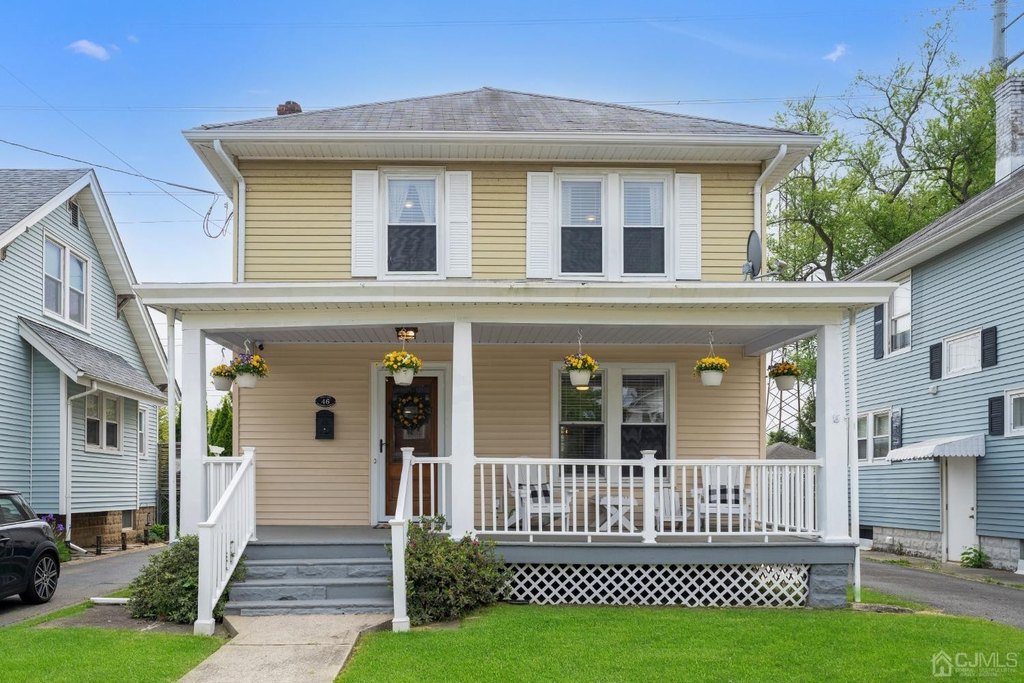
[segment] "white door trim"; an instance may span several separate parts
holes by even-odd
[[[386,395],[385,382],[387,374],[382,365],[378,361],[370,366],[370,422],[369,461],[370,501],[368,520],[372,526],[388,520],[385,514],[384,478],[385,458],[380,446],[381,442],[386,440],[385,420],[386,416],[386,409],[383,402]],[[449,436],[451,421],[452,362],[425,362],[418,376],[435,377],[439,378],[438,395],[439,406],[436,415],[440,418],[438,424],[438,445],[439,453],[445,456],[451,456]]]

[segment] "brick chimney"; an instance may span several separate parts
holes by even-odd
[[[303,112],[302,111],[301,107],[297,102],[289,100],[277,106],[277,116],[299,113]]]
[[[996,111],[996,167],[995,176],[996,182],[1000,182],[1024,164],[1024,78],[1010,77],[997,87],[994,94]]]

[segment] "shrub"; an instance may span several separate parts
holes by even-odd
[[[467,536],[457,540],[442,532],[435,530],[444,527],[444,518],[421,518],[421,524],[410,526],[406,555],[407,601],[410,622],[415,625],[459,619],[477,607],[495,603],[508,581],[508,572],[502,559],[496,554],[494,541],[480,541]]]
[[[967,568],[985,568],[990,566],[990,557],[979,547],[974,546],[963,549],[960,562],[961,566]]]
[[[150,528],[150,532],[151,536],[158,540],[167,540],[168,533],[168,529],[167,525],[161,524],[153,524]]]
[[[182,537],[162,552],[152,557],[129,586],[131,597],[128,604],[128,608],[133,618],[153,618],[178,623],[186,624],[194,622],[197,618],[199,551],[198,536],[191,535]],[[226,590],[219,600],[214,611],[214,617],[219,619],[223,614],[223,609],[227,594]],[[245,571],[241,560],[232,577],[232,581],[243,580]]]
[[[65,563],[72,559],[71,552],[67,544],[65,537],[66,529],[64,524],[58,521],[56,517],[52,514],[48,514],[40,518],[51,527],[55,544],[57,548],[60,563]]]

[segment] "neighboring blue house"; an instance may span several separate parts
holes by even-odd
[[[980,546],[999,568],[1024,572],[1024,296],[1024,169],[1024,96],[1024,79],[1010,79],[997,89],[997,184],[902,242],[854,273],[849,280],[891,279],[901,284],[888,303],[858,315],[858,445],[862,535],[870,535],[876,548],[903,550],[910,554],[957,561],[964,546]]]
[[[72,542],[93,545],[97,534],[114,543],[124,528],[140,531],[148,521],[155,522],[157,479],[157,406],[162,403],[163,390],[154,383],[166,376],[164,355],[149,314],[133,294],[135,279],[95,175],[91,169],[68,170],[0,170],[0,484],[21,491],[37,513],[61,515],[70,526]]]

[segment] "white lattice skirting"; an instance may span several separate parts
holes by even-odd
[[[509,585],[508,600],[539,604],[639,605],[643,606],[674,605],[697,607],[728,607],[749,606],[772,607],[801,607],[806,604],[808,589],[808,565],[732,565],[710,564],[656,565],[510,564],[513,574]]]

